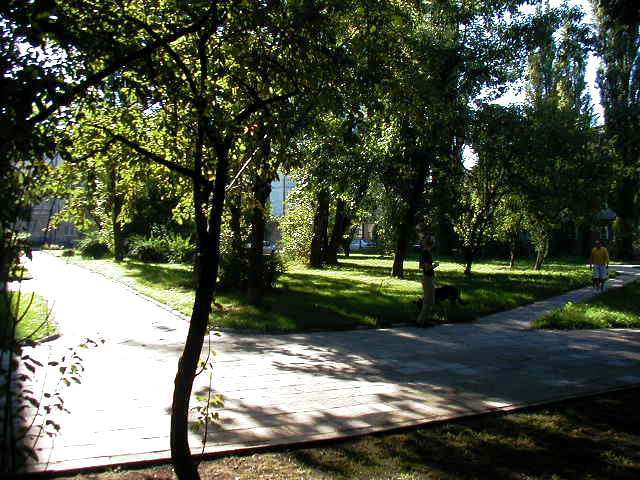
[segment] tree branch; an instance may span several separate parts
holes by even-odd
[[[96,127],[105,131],[111,135],[112,139],[116,140],[126,146],[153,162],[166,167],[170,170],[180,174],[191,179],[197,183],[211,183],[204,179],[194,171],[190,169],[168,160],[161,156],[143,147],[137,143],[127,138],[120,134],[115,133],[104,127]]]
[[[281,95],[275,96],[265,100],[259,99],[261,98],[256,98],[253,103],[252,103],[234,117],[233,122],[238,125],[245,121],[250,115],[261,109],[265,109],[271,104],[294,97],[300,93],[300,91],[296,91]]]
[[[126,54],[112,62],[111,64],[101,70],[90,75],[82,82],[69,88],[66,92],[54,99],[51,105],[44,110],[26,120],[26,125],[30,127],[46,119],[61,107],[69,105],[77,96],[85,92],[90,88],[98,85],[106,78],[122,68],[130,65],[136,61],[149,55],[158,49],[184,36],[197,31],[201,26],[205,24],[210,15],[212,10],[197,22],[151,43],[140,49]]]

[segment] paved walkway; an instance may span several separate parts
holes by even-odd
[[[529,322],[547,310],[594,294],[588,288],[525,307],[487,317],[473,324],[445,325],[427,329],[403,328],[283,335],[227,333],[212,337],[212,348],[216,351],[213,390],[224,395],[226,404],[220,411],[220,425],[209,432],[204,452],[223,452],[349,436],[497,410],[503,410],[640,384],[640,330],[616,330],[560,332],[528,330]],[[36,253],[31,269],[35,277],[32,287],[54,301],[55,316],[64,334],[59,340],[34,348],[32,353],[45,361],[61,354],[85,337],[106,339],[99,347],[80,351],[85,369],[80,382],[63,390],[67,412],[51,417],[62,426],[58,435],[38,441],[39,461],[29,467],[33,470],[61,470],[169,458],[169,415],[175,370],[187,329],[186,322],[103,277],[44,254]],[[640,277],[640,269],[620,268],[624,275],[611,282],[612,289]],[[41,374],[38,381],[55,389],[56,372],[53,368],[45,378]],[[202,435],[193,433],[190,441],[194,452],[202,452]],[[205,394],[209,379],[202,374],[193,391]]]

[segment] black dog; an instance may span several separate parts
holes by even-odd
[[[461,305],[466,305],[466,302],[461,299],[461,294],[460,290],[456,287],[447,285],[449,286],[436,287],[434,295],[435,299],[435,304],[439,304],[446,300],[447,300],[451,303],[458,303]],[[418,310],[422,310],[423,298],[418,298],[415,302]]]

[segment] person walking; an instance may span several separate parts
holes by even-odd
[[[589,261],[590,267],[593,271],[594,287],[602,291],[604,290],[604,285],[608,275],[609,255],[607,249],[603,245],[601,241],[597,240],[595,243],[595,247],[592,249]]]
[[[417,325],[425,325],[431,322],[431,314],[432,308],[435,302],[435,269],[439,264],[433,261],[432,251],[434,244],[433,236],[426,236],[422,242],[422,248],[419,263],[419,267],[422,273],[423,300],[422,307],[417,319]]]

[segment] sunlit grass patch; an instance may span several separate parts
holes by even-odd
[[[223,291],[217,294],[210,324],[219,327],[245,329],[269,332],[278,332],[349,329],[359,327],[383,327],[401,323],[414,323],[418,313],[415,302],[422,294],[421,279],[416,256],[405,261],[405,279],[390,278],[393,257],[368,254],[353,254],[348,258],[340,257],[340,265],[321,269],[312,269],[300,264],[288,264],[287,272],[280,277],[275,289],[267,294],[259,307],[248,305],[244,293]],[[440,321],[450,323],[471,321],[481,316],[515,307],[586,285],[591,280],[586,266],[568,261],[556,261],[540,272],[535,272],[523,264],[511,270],[506,263],[493,260],[476,264],[472,277],[464,276],[462,265],[446,258],[441,259],[436,281],[438,285],[454,285],[461,289],[464,306],[445,303],[436,307],[435,314]],[[136,290],[185,314],[190,316],[194,298],[192,269],[190,265],[152,264],[128,260],[118,263],[108,259],[92,260],[71,257],[68,261],[85,266],[111,278],[125,283]]]
[[[640,282],[635,282],[619,289],[611,290],[587,302],[578,304],[570,303],[563,307],[545,315],[534,323],[534,328],[563,329],[587,329],[610,328],[640,328]]]
[[[49,312],[47,301],[39,295],[31,292],[9,292],[9,298],[10,308],[13,313],[13,318],[18,320],[14,337],[17,341],[27,340],[36,341],[54,334],[57,332],[56,324]],[[1,299],[0,304],[0,318],[2,329],[11,328],[8,316],[6,301]]]

